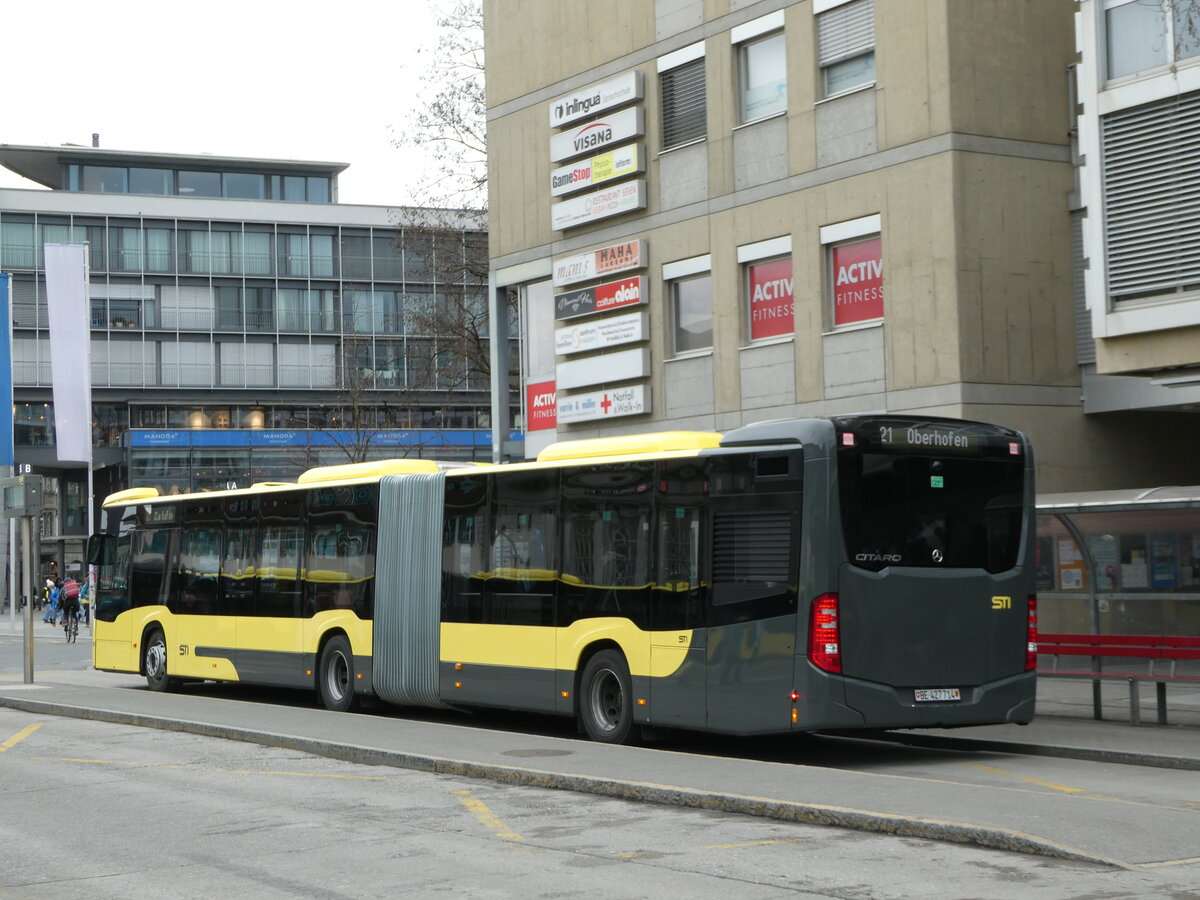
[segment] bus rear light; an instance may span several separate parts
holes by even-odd
[[[1035,671],[1037,667],[1038,647],[1037,624],[1037,595],[1029,595],[1028,602],[1027,640],[1025,666],[1025,671]]]
[[[813,601],[810,612],[808,655],[810,662],[819,669],[833,673],[841,673],[842,669],[838,607],[838,594],[828,593],[818,597]]]

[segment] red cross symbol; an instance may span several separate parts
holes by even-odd
[[[608,413],[609,409],[612,405],[612,401],[609,399],[607,394],[604,394],[603,400],[600,405],[605,415]]]

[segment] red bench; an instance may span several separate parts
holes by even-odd
[[[1185,636],[1040,633],[1038,637],[1038,655],[1053,657],[1052,669],[1037,668],[1039,677],[1087,678],[1093,682],[1094,719],[1101,719],[1101,682],[1106,679],[1124,679],[1129,683],[1131,723],[1141,725],[1138,685],[1144,681],[1155,681],[1159,724],[1167,724],[1166,687],[1168,683],[1200,684],[1200,669],[1195,673],[1178,673],[1176,664],[1181,661],[1200,661],[1200,637]],[[1146,661],[1145,672],[1103,671],[1102,658],[1126,658]],[[1058,667],[1059,657],[1089,657],[1091,661],[1087,668],[1065,670]],[[1169,671],[1160,671],[1165,666]]]

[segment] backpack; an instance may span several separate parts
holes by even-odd
[[[67,580],[62,586],[60,594],[60,599],[64,601],[78,601],[80,591],[79,584],[73,580]]]

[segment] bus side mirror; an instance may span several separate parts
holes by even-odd
[[[87,562],[89,566],[101,566],[111,559],[112,554],[109,549],[115,540],[112,536],[103,534],[93,534],[88,538],[87,547]]]

